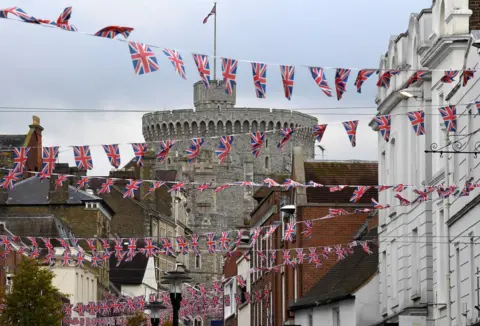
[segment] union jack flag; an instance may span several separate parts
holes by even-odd
[[[354,84],[357,88],[357,92],[360,93],[361,93],[361,88],[363,84],[371,75],[377,71],[378,70],[372,69],[363,69],[359,71],[355,81]]]
[[[291,138],[294,133],[295,133],[296,129],[294,128],[283,128],[281,129],[280,130],[280,134],[282,137],[281,141],[277,144],[277,148],[281,151],[283,150],[287,143]]]
[[[241,275],[237,275],[236,277],[237,283],[239,287],[244,288],[246,286],[246,282]]]
[[[439,108],[438,109],[441,115],[447,130],[447,132],[456,132],[457,125],[456,114],[456,108],[453,104],[448,106]]]
[[[211,254],[214,254],[216,251],[216,243],[215,238],[216,238],[214,233],[206,233],[207,241],[206,243],[208,248],[208,252]]]
[[[144,161],[143,163],[144,156],[147,151],[148,145],[145,143],[132,143],[132,148],[134,152],[135,158],[136,163],[138,167],[143,167],[144,165]]]
[[[80,250],[77,254],[76,259],[75,257],[76,263],[76,265],[79,266],[83,266],[85,261],[85,253],[81,251]]]
[[[145,244],[144,248],[140,248],[141,253],[145,255],[148,258],[154,256],[156,247],[153,245],[153,241],[152,238],[145,238],[144,240]]]
[[[224,79],[225,87],[225,91],[227,95],[231,95],[233,94],[233,90],[236,84],[236,75],[237,71],[238,61],[233,59],[222,58],[222,75]]]
[[[389,205],[385,205],[387,206],[379,204],[378,201],[377,201],[373,198],[371,198],[372,203],[375,209],[383,209],[392,207]]]
[[[17,172],[14,170],[9,170],[7,174],[2,178],[0,183],[0,187],[8,190],[12,190],[14,187],[16,182],[18,182],[21,176],[21,173]]]
[[[455,81],[454,79],[458,74],[459,71],[457,70],[447,70],[449,71],[445,71],[444,76],[441,77],[440,81],[444,83],[451,83]]]
[[[39,24],[39,20],[34,17],[29,15],[24,11],[20,8],[16,7],[12,7],[2,10],[0,10],[0,18],[6,18],[8,17],[8,13],[10,13],[16,16],[25,22],[30,23]]]
[[[155,54],[150,47],[145,44],[138,42],[129,42],[129,48],[131,55],[132,60],[134,69],[136,74],[140,75],[157,71],[159,67]]]
[[[409,87],[416,82],[419,81],[423,80],[427,73],[426,71],[417,71],[408,79],[407,84],[407,88]]]
[[[370,255],[374,253],[370,250],[370,249],[367,241],[362,241],[361,244],[363,249],[366,253]]]
[[[293,262],[291,262],[290,251],[288,250],[284,250],[286,249],[282,250],[283,264],[284,265],[288,266],[289,265]]]
[[[263,182],[267,187],[268,188],[273,187],[277,187],[281,185],[277,183],[277,182],[270,178],[267,178],[263,180]]]
[[[169,140],[165,140],[167,141],[162,141],[160,142],[160,146],[158,154],[156,156],[157,162],[160,164],[164,162],[167,157],[170,150],[175,144],[175,141]]]
[[[210,88],[210,69],[208,57],[207,55],[199,54],[193,54],[193,58],[197,67],[200,77],[206,89]]]
[[[188,243],[185,237],[177,237],[176,239],[177,245],[180,249],[180,253],[183,255],[187,255],[188,253]]]
[[[29,257],[33,259],[35,259],[39,257],[40,256],[39,249],[38,247],[34,247],[32,251],[28,254],[28,258]]]
[[[313,232],[313,224],[311,220],[308,220],[304,221],[304,231],[302,231],[302,233],[306,238],[310,238]]]
[[[144,196],[146,197],[154,193],[156,189],[158,189],[166,183],[162,181],[153,181],[150,186],[148,193]]]
[[[170,188],[168,192],[177,192],[182,191],[185,186],[185,183],[183,182],[178,182],[176,183]]]
[[[98,193],[100,194],[107,193],[110,193],[112,188],[114,184],[114,179],[108,178],[101,184],[99,191],[98,189]]]
[[[101,29],[93,35],[108,38],[113,39],[118,35],[123,35],[125,39],[127,39],[132,31],[135,29],[133,28],[121,26],[108,26],[106,27]]]
[[[225,185],[218,186],[218,187],[214,189],[214,193],[215,192],[217,193],[222,191],[230,187],[230,184],[223,184]]]
[[[174,254],[173,247],[173,246],[169,239],[165,237],[163,238],[162,239],[162,249],[164,249],[167,256],[170,256]]]
[[[337,259],[340,260],[341,260],[345,259],[345,255],[346,255],[344,248],[340,245],[336,245],[335,248],[335,252],[337,256]]]
[[[89,146],[85,144],[85,146],[73,146],[74,152],[75,163],[78,169],[83,170],[88,170],[93,169],[93,164],[92,157]]]
[[[342,68],[337,68],[336,71],[335,82],[337,98],[339,100],[341,100],[343,95],[346,91],[346,87],[347,83],[351,70]]]
[[[73,309],[73,311],[77,312],[80,316],[84,316],[85,307],[83,303],[79,302],[80,303],[77,303]]]
[[[402,184],[398,184],[393,186],[393,190],[396,192],[402,192],[408,188],[409,186],[410,185]]]
[[[349,213],[345,210],[341,208],[337,208],[339,209],[329,209],[329,215],[333,217],[334,216],[339,216],[348,215]]]
[[[228,232],[222,232],[222,234],[218,242],[219,242],[220,246],[220,250],[223,250],[228,251],[229,248],[228,248],[230,244],[230,240],[229,235],[230,237],[230,232],[226,231]]]
[[[327,124],[323,124],[319,125],[314,125],[313,131],[313,135],[315,139],[319,142],[321,142],[322,139],[327,127]]]
[[[273,234],[278,227],[280,225],[276,224],[271,224],[269,228],[267,232],[266,232],[264,237],[263,240],[265,240]]]
[[[311,73],[312,77],[317,85],[319,86],[326,96],[331,97],[332,97],[332,91],[328,84],[323,68],[317,67],[310,67],[309,69]]]
[[[228,135],[226,136],[221,136],[220,139],[220,143],[219,147],[215,150],[215,152],[220,162],[220,164],[224,163],[232,149],[232,144],[234,140],[234,136]]]
[[[260,151],[262,146],[264,142],[265,133],[263,132],[257,131],[256,133],[250,132],[250,137],[252,149],[252,154],[256,157],[258,157],[260,155]]]
[[[102,145],[110,163],[115,169],[119,168],[121,162],[121,158],[118,144],[112,144],[108,145]]]
[[[359,202],[361,198],[370,188],[370,186],[357,186],[354,191],[351,198],[350,197],[350,202],[355,203]]]
[[[285,96],[288,100],[290,100],[293,93],[294,81],[295,66],[292,66],[280,65],[280,67]]]
[[[25,165],[28,159],[30,148],[28,147],[19,147],[17,148],[13,148],[13,164],[14,162],[13,169],[14,171],[19,173],[23,173],[24,171]]]
[[[78,31],[78,30],[74,25],[70,25],[69,22],[70,19],[72,14],[72,7],[68,7],[64,9],[64,10],[60,15],[57,20],[56,25],[60,28],[70,31]]]
[[[309,252],[308,256],[309,260],[309,263],[313,263],[317,261],[318,259],[317,249],[315,248],[309,248]]]
[[[253,82],[254,82],[255,90],[257,98],[265,98],[266,96],[267,71],[267,64],[263,63],[260,63],[252,62]]]
[[[469,80],[473,78],[474,76],[475,70],[469,69],[468,69],[463,72],[462,78],[463,84],[462,82],[463,87],[465,87]]]
[[[125,191],[123,195],[123,198],[134,198],[135,194],[139,189],[139,188],[143,182],[142,180],[135,180],[129,179],[125,189]]]
[[[57,190],[63,186],[64,182],[68,180],[68,176],[66,175],[57,175],[57,179],[55,180],[56,190]]]
[[[373,119],[377,122],[379,131],[386,142],[389,142],[390,133],[391,129],[391,115],[383,115],[381,116],[377,116]]]
[[[393,196],[398,199],[399,199],[401,207],[402,206],[407,206],[411,204],[410,201],[403,197],[398,193]]]
[[[197,191],[198,189],[201,193],[202,192],[208,189],[212,184],[210,183],[205,183],[200,185],[197,187]]]
[[[42,180],[51,176],[55,167],[55,166],[59,151],[59,147],[57,146],[53,146],[55,147],[43,147],[42,156],[43,160],[41,172],[38,175]]]
[[[193,163],[196,159],[200,153],[201,147],[203,146],[204,142],[204,138],[194,138],[190,140],[190,146],[186,149],[187,157],[189,163]]]
[[[382,74],[381,75],[377,83],[378,88],[379,87],[388,88],[390,87],[390,83],[392,76],[397,75],[400,73],[400,70],[388,70]]]
[[[216,3],[208,15],[204,18],[203,23],[203,24],[207,23],[208,20],[210,16],[215,15],[216,15]]]
[[[300,186],[302,186],[302,184],[291,179],[286,179],[283,185],[281,186],[287,190],[290,190],[296,188]]]
[[[343,185],[339,185],[331,187],[329,189],[330,192],[337,192],[342,190],[347,186]]]
[[[77,191],[83,188],[88,184],[89,178],[88,176],[82,176],[80,180],[77,181],[76,186],[77,184],[76,191]]]
[[[97,311],[97,307],[95,302],[89,302],[87,308],[89,314],[92,315],[96,315]]]
[[[136,252],[136,248],[137,248],[136,244],[137,240],[136,238],[129,238],[129,243],[127,249],[128,247],[128,256],[133,258],[134,255],[135,257]]]
[[[425,130],[424,115],[424,111],[414,111],[412,112],[407,112],[407,115],[417,136],[425,135],[426,131]]]
[[[164,53],[172,64],[174,68],[175,72],[176,72],[184,79],[186,79],[186,73],[184,63],[181,55],[178,51],[170,49],[163,49]]]
[[[352,120],[354,121],[349,121],[343,122],[343,126],[344,126],[348,136],[351,143],[352,147],[356,147],[356,131],[358,124],[359,121],[357,120]]]
[[[285,233],[283,239],[284,241],[288,241],[292,242],[294,238],[296,231],[296,223],[294,222],[290,223],[287,223]]]

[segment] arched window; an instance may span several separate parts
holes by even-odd
[[[235,120],[234,126],[234,130],[235,134],[241,133],[242,132],[241,127],[241,122],[237,120],[236,122]]]
[[[265,157],[265,169],[269,169],[269,157],[267,157],[269,156]]]
[[[169,134],[172,135],[174,134],[174,127],[173,123],[169,123]]]
[[[197,123],[198,122],[194,121],[192,123],[192,135],[197,135],[198,133],[198,128]]]
[[[276,127],[277,130],[280,130],[281,128],[281,122],[277,122]]]
[[[261,121],[260,126],[260,131],[263,132],[265,131],[265,127],[266,125],[265,121]]]
[[[268,124],[268,130],[273,130],[274,126],[273,120],[272,122],[271,120]]]
[[[208,131],[210,135],[215,135],[215,123],[212,121],[209,122]]]
[[[167,158],[167,164],[170,165],[171,163],[171,159],[169,158]]]
[[[182,127],[180,122],[177,122],[176,127],[176,131],[175,129],[176,134],[181,134],[182,131]]]
[[[227,121],[226,124],[226,134],[230,135],[231,133],[232,135],[232,123],[231,121]]]
[[[185,122],[184,125],[184,132],[185,134],[189,134],[190,132],[190,128],[188,122]]]
[[[243,133],[245,133],[249,132],[250,128],[249,123],[248,121],[244,121],[243,126]]]
[[[217,126],[217,133],[221,135],[223,135],[225,133],[224,130],[223,122],[222,121],[218,121]]]
[[[252,122],[251,131],[255,133],[258,129],[258,124],[256,120],[255,120]]]
[[[268,139],[266,139],[265,142],[265,148],[268,148]]]
[[[206,123],[203,121],[201,121],[200,124],[200,133],[201,135],[205,135],[206,131]]]

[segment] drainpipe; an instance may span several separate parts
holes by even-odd
[[[448,325],[452,324],[451,323],[451,295],[450,291],[451,285],[451,277],[450,272],[451,268],[450,263],[450,234],[448,226],[446,229],[447,239],[447,245],[448,247],[446,251],[447,253],[447,264],[446,277],[447,311],[447,315]],[[449,158],[447,153],[444,160],[444,168],[446,184],[446,188],[450,186],[450,180]],[[444,223],[446,224],[450,218],[450,202],[449,197],[444,199]],[[445,138],[446,144],[450,145],[448,130],[445,129]],[[445,225],[441,226],[445,228]]]

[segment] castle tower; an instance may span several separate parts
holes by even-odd
[[[225,89],[225,85],[223,81],[210,81],[210,88],[206,89],[202,81],[200,81],[194,84],[194,105],[196,110],[219,109],[230,109],[234,107],[236,103],[236,87],[233,88],[233,94],[231,95],[226,94]]]

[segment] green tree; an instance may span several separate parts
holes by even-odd
[[[1,325],[8,325],[28,326],[32,325],[41,326],[46,326],[59,325],[63,317],[62,308],[63,304],[62,299],[63,294],[51,284],[54,276],[53,272],[39,266],[35,260],[24,258],[18,267],[12,279],[13,285],[11,293],[5,295],[5,308],[0,317]]]
[[[137,311],[134,316],[128,317],[127,322],[127,326],[146,326],[148,323],[148,316],[144,313],[141,311]]]

